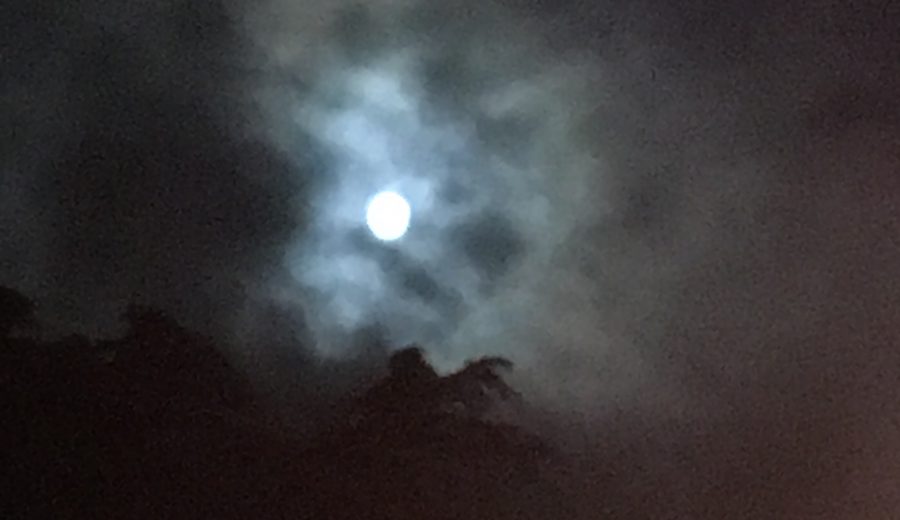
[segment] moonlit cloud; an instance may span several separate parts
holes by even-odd
[[[367,11],[361,31],[397,31],[394,37],[373,44],[363,58],[350,56],[333,35],[342,18],[336,13],[311,35],[259,34],[263,47],[281,56],[286,46],[325,46],[330,60],[317,59],[311,68],[301,50],[283,66],[289,71],[303,70],[303,94],[261,83],[255,95],[281,120],[283,112],[291,114],[284,126],[304,129],[327,158],[319,170],[321,181],[310,200],[312,219],[285,260],[297,286],[318,296],[305,302],[320,352],[334,354],[341,351],[342,338],[373,321],[384,327],[393,343],[419,342],[428,346],[434,361],[450,367],[475,354],[495,352],[526,359],[532,343],[512,340],[514,334],[528,335],[514,324],[553,319],[551,306],[529,294],[530,309],[518,309],[503,302],[562,266],[553,264],[557,249],[575,229],[603,212],[602,171],[599,158],[580,133],[585,114],[579,112],[599,99],[580,84],[579,62],[562,62],[542,50],[532,34],[509,30],[510,41],[522,44],[486,47],[488,26],[510,26],[511,11],[482,7],[472,29],[453,11],[418,28],[393,25],[388,20],[428,17],[425,5],[378,5]],[[373,195],[386,189],[404,194],[413,210],[413,224],[403,240],[388,245],[373,243],[364,234],[364,206]],[[471,36],[448,45],[442,33],[447,23],[458,25]],[[456,89],[469,91],[464,98],[454,98]],[[510,68],[510,61],[529,65]],[[284,146],[283,135],[273,137]]]
[[[637,451],[622,456],[623,482],[646,477],[646,488],[666,496],[651,504],[639,493],[621,501],[670,508],[647,517],[741,518],[802,518],[858,502],[872,518],[893,518],[897,405],[892,384],[900,370],[896,313],[900,262],[898,200],[897,9],[885,3],[563,1],[387,0],[363,2],[316,0],[126,2],[11,0],[0,6],[0,59],[4,72],[0,110],[5,129],[0,160],[0,281],[34,297],[47,330],[114,335],[123,306],[132,301],[161,306],[190,328],[213,334],[259,383],[304,386],[295,402],[309,399],[305,389],[340,386],[332,366],[385,355],[382,350],[418,340],[441,370],[451,370],[469,357],[502,353],[518,363],[510,380],[553,416],[554,436],[581,435],[597,445],[615,438]],[[365,227],[365,203],[383,189],[401,192],[411,205],[412,226],[398,242],[378,242]],[[584,495],[588,519],[597,511],[594,488]],[[254,363],[268,357],[278,376]],[[604,472],[614,454],[597,455]]]

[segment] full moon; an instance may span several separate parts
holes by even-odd
[[[384,241],[391,241],[401,238],[407,231],[411,215],[410,205],[404,197],[395,192],[389,191],[384,191],[377,194],[370,199],[366,209],[366,223],[375,237]]]

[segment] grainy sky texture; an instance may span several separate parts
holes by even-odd
[[[221,337],[237,359],[266,358],[268,344],[292,345],[306,356],[353,359],[361,342],[424,343],[432,361],[445,370],[479,354],[504,354],[518,362],[517,384],[550,409],[578,413],[589,429],[624,411],[649,439],[643,448],[660,479],[681,484],[672,494],[709,493],[710,517],[889,518],[900,506],[897,488],[900,407],[893,396],[900,367],[900,210],[900,73],[900,6],[895,2],[585,2],[265,1],[64,2],[11,0],[0,7],[0,281],[36,298],[43,321],[56,330],[108,334],[127,301],[144,301],[170,310],[189,325]],[[413,206],[410,233],[397,243],[378,243],[364,229],[364,200],[386,187],[405,193]],[[754,497],[750,512],[732,510],[731,495]]]

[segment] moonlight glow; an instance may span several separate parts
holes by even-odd
[[[411,214],[410,205],[404,197],[394,192],[386,191],[377,194],[370,200],[366,209],[366,223],[376,238],[386,241],[391,241],[401,238],[406,232],[409,225]]]

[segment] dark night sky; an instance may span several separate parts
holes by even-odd
[[[475,354],[504,354],[521,363],[517,383],[539,401],[593,432],[616,408],[638,418],[655,478],[680,481],[668,493],[703,493],[696,472],[730,482],[741,493],[774,503],[780,518],[810,518],[821,509],[835,518],[888,518],[900,505],[895,483],[900,471],[900,410],[894,390],[900,369],[900,71],[900,5],[896,2],[522,2],[371,2],[368,12],[349,3],[321,0],[68,2],[9,0],[0,7],[0,282],[34,297],[48,330],[114,334],[125,304],[140,300],[169,310],[186,324],[219,337],[235,360],[267,355],[262,345],[299,337],[308,352],[350,358],[353,334],[376,328],[392,342],[423,341],[437,366],[450,367]],[[396,247],[374,243],[361,226],[355,200],[394,180],[414,194],[413,231]],[[678,453],[702,439],[714,439],[685,459]]]

